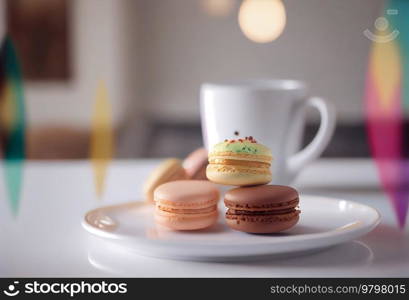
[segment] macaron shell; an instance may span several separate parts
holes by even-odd
[[[229,208],[240,210],[257,211],[275,210],[280,209],[295,208],[299,202],[299,193],[293,188],[288,186],[276,185],[264,185],[262,186],[258,186],[232,189],[227,192],[224,197],[224,203]]]
[[[260,184],[265,184],[269,183],[272,179],[272,175],[270,169],[265,169],[248,167],[244,167],[240,165],[227,165],[229,166],[222,165],[208,164],[206,172],[207,178],[211,181],[215,183],[226,185],[244,186],[248,186]]]
[[[185,170],[182,165],[182,161],[178,159],[172,159],[168,159],[164,161],[157,167],[151,172],[144,184],[143,189],[146,201],[153,203],[154,201],[154,190],[162,184],[172,181],[187,179],[188,177]]]
[[[166,227],[173,230],[197,230],[206,228],[211,226],[217,222],[218,216],[218,211],[217,209],[211,212],[206,213],[192,214],[181,214],[168,212],[157,209],[156,208],[154,217],[156,223]]]
[[[226,222],[229,227],[235,230],[250,233],[275,233],[283,231],[288,229],[292,227],[298,223],[299,219],[299,210],[291,213],[280,215],[226,215]]]
[[[163,184],[156,188],[154,192],[154,200],[158,203],[156,204],[172,208],[178,208],[199,209],[211,206],[216,205],[220,197],[218,189],[216,185],[208,181],[198,180],[180,180]]]

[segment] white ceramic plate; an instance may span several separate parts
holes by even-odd
[[[299,223],[294,227],[281,233],[264,235],[254,234],[249,234],[232,230],[224,222],[224,207],[220,206],[221,213],[217,224],[210,228],[204,230],[187,232],[177,232],[168,230],[155,224],[153,220],[153,206],[137,202],[98,208],[87,213],[82,223],[84,228],[90,233],[117,244],[137,253],[148,256],[177,259],[209,261],[227,261],[279,256],[292,256],[321,250],[359,237],[371,231],[380,221],[380,215],[375,209],[368,206],[349,201],[313,196],[301,195],[300,200],[301,215]]]

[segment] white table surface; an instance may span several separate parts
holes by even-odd
[[[25,162],[24,177],[19,214],[16,218],[11,215],[5,190],[3,170],[0,170],[0,277],[41,276],[45,277],[64,276],[73,276],[110,277],[114,276],[133,277],[359,277],[376,277],[409,276],[409,234],[408,225],[404,231],[398,229],[395,218],[388,200],[380,189],[374,164],[368,160],[321,160],[306,168],[299,177],[294,185],[303,193],[330,196],[364,203],[379,209],[383,218],[382,223],[372,232],[361,239],[343,244],[322,252],[300,257],[265,261],[230,263],[210,263],[168,260],[145,257],[130,253],[90,235],[81,226],[81,221],[85,212],[92,208],[109,204],[141,200],[141,187],[146,176],[157,164],[159,160],[116,160],[111,163],[106,180],[106,189],[102,199],[98,199],[95,193],[91,164],[87,161],[51,162]]]

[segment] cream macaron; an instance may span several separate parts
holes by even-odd
[[[155,219],[156,223],[174,230],[196,230],[208,227],[212,225],[217,221],[218,215],[218,211],[217,204],[220,196],[216,185],[208,181],[200,180],[182,180],[165,183],[161,185],[154,190],[154,199],[156,204],[155,213]]]
[[[209,164],[206,171],[207,178],[211,181],[220,184],[242,186],[256,185],[269,183],[272,179],[272,174],[270,170],[272,158],[271,150],[258,142],[250,136],[243,139],[227,140],[215,145],[209,154]]]

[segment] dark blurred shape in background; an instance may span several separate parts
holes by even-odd
[[[69,8],[71,0],[7,0],[7,28],[9,33],[12,37],[18,51],[23,71],[24,77],[28,80],[66,80],[70,78],[71,74],[69,38]]]

